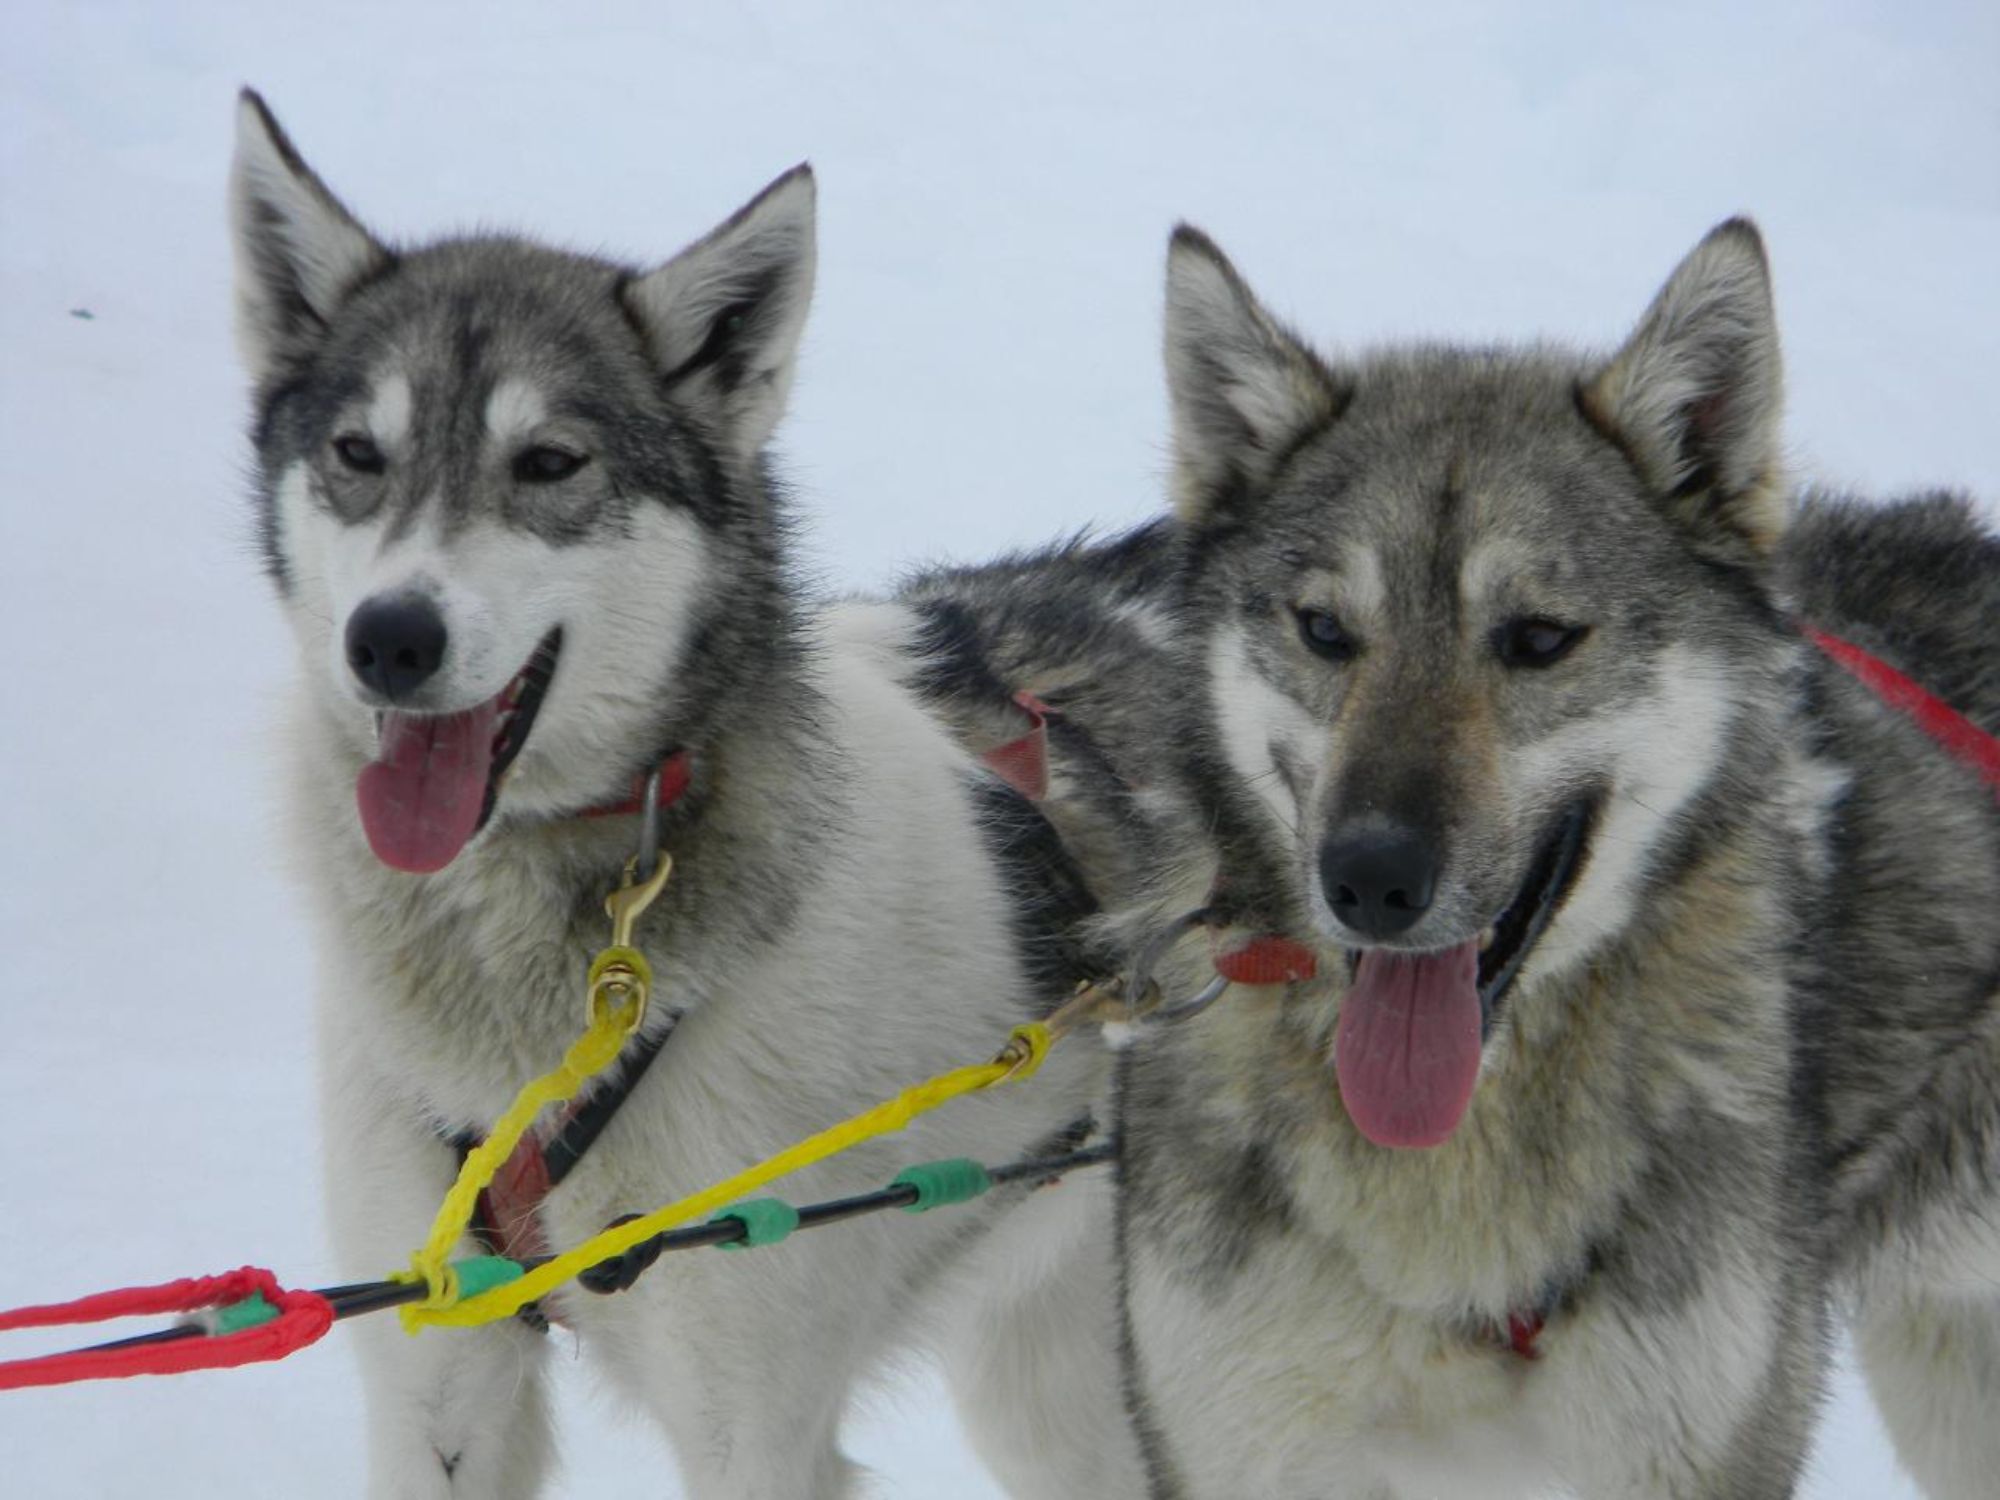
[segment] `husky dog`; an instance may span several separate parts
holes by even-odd
[[[1170,251],[1167,351],[1175,430],[1177,520],[1118,543],[932,582],[929,608],[1086,729],[1179,861],[1182,895],[1238,929],[1284,936],[1316,953],[1316,979],[1238,990],[1197,1019],[1147,1035],[1128,1055],[1120,1117],[1127,1380],[1157,1497],[1782,1497],[1794,1489],[1825,1371],[1831,1276],[1855,1296],[1863,1360],[1908,1464],[1941,1496],[1987,1493],[2000,1451],[2000,821],[1990,789],[1803,640],[1789,610],[1902,664],[1991,730],[2000,725],[2000,546],[1945,498],[1878,513],[1815,500],[1792,531],[1778,442],[1780,365],[1765,258],[1754,228],[1733,220],[1691,253],[1615,356],[1419,347],[1330,362],[1278,325],[1207,238],[1183,228]]]
[[[1985,789],[1901,713],[1890,712],[1846,674],[1812,661],[1802,721],[1812,752],[1839,775],[1841,790],[1823,829],[1822,870],[1804,952],[1810,1002],[1806,1051],[1820,1102],[1834,1264],[1867,1381],[1905,1467],[1939,1500],[1990,1496],[2000,1473],[2000,1089],[2000,751],[1985,742]],[[1781,547],[1781,579],[1801,618],[1902,671],[1988,736],[2000,735],[2000,541],[1959,497],[1935,495],[1884,508],[1816,494],[1807,498]]]
[[[232,185],[240,342],[255,385],[253,432],[262,552],[301,651],[288,793],[323,935],[322,1031],[330,1193],[340,1256],[359,1275],[404,1264],[455,1175],[454,1137],[486,1131],[523,1081],[550,1068],[581,1026],[581,974],[610,934],[602,905],[638,840],[634,779],[665,764],[685,786],[663,818],[675,873],[636,936],[659,976],[642,1040],[660,1050],[595,1145],[539,1209],[540,1230],[557,1247],[720,1178],[941,1068],[991,1056],[1012,1022],[1048,1010],[1078,978],[1065,930],[1090,900],[1035,810],[980,766],[902,681],[908,616],[855,606],[812,615],[785,566],[785,513],[762,454],[786,395],[812,280],[814,180],[801,166],[675,258],[643,271],[496,236],[393,249],[370,234],[312,174],[256,95],[243,95]],[[854,1492],[836,1429],[854,1383],[918,1331],[941,1342],[981,1448],[1022,1495],[1134,1494],[1138,1459],[1123,1431],[1114,1348],[1111,1281],[1058,1276],[1109,1181],[1082,1178],[1060,1192],[927,1218],[875,1217],[753,1256],[671,1256],[619,1299],[565,1290],[546,1307],[667,1432],[696,1496],[831,1497]],[[379,1496],[500,1496],[534,1491],[551,1450],[540,1372],[545,1339],[522,1322],[412,1337],[376,1318],[358,1329],[369,1407],[371,1489]],[[807,1198],[877,1186],[914,1158],[1024,1154],[1086,1115],[1106,1071],[1087,1043],[1071,1043],[1038,1074],[787,1183]],[[1096,1326],[1099,1335],[1057,1358],[1051,1333]]]

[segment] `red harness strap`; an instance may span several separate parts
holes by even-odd
[[[476,1231],[492,1253],[517,1261],[549,1254],[551,1247],[540,1221],[539,1209],[554,1185],[541,1140],[531,1131],[524,1137],[477,1198]],[[561,1123],[566,1125],[573,1109],[564,1112]]]
[[[1965,715],[1880,658],[1847,641],[1808,625],[1802,631],[1819,649],[1876,695],[1884,704],[1912,718],[1941,748],[1982,777],[2000,797],[2000,737],[1987,732]]]
[[[1048,707],[1032,694],[1023,691],[1015,693],[1012,700],[1026,714],[1029,726],[1022,735],[984,751],[978,758],[1011,787],[1029,800],[1038,802],[1046,798],[1049,788],[1049,768],[1047,738]]]
[[[1545,1315],[1538,1309],[1516,1310],[1509,1315],[1506,1328],[1507,1345],[1515,1355],[1526,1361],[1536,1361],[1542,1356],[1537,1342],[1546,1325]]]

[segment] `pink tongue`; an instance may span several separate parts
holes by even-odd
[[[1441,954],[1415,955],[1372,950],[1362,956],[1356,977],[1343,1002],[1335,1042],[1336,1072],[1343,1101],[1354,1123],[1369,1140],[1385,1147],[1428,1147],[1442,1143],[1453,1133],[1468,1106],[1479,1072],[1482,1044],[1482,1014],[1477,989],[1477,942],[1471,940]]]
[[[362,769],[355,785],[358,809],[371,849],[386,866],[412,873],[430,873],[447,866],[477,830],[491,771],[494,740],[500,709],[499,696],[475,708],[449,715],[384,714],[379,759]]]

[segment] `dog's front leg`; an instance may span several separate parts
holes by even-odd
[[[413,1339],[391,1313],[376,1313],[352,1324],[364,1376],[369,1452],[369,1494],[379,1500],[494,1500],[535,1494],[547,1466],[550,1435],[541,1375],[546,1338],[515,1319],[479,1329],[429,1329]],[[425,1129],[417,1113],[360,1070],[337,1068],[329,1069],[326,1110],[331,1216],[342,1265],[349,1274],[370,1278],[408,1260],[455,1174],[454,1153]]]

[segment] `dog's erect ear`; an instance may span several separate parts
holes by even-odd
[[[393,258],[342,205],[306,165],[259,95],[246,88],[239,96],[235,152],[228,195],[236,252],[236,326],[239,349],[254,378],[262,379],[276,367],[310,348],[321,336],[338,303],[355,285],[386,267]]]
[[[802,164],[779,178],[720,227],[660,267],[627,285],[624,294],[675,397],[703,415],[737,456],[748,458],[760,448],[781,416],[794,371],[798,341],[810,303],[815,267],[815,182],[810,167]]]
[[[1263,309],[1223,253],[1200,231],[1183,223],[1171,237],[1167,271],[1165,354],[1172,412],[1176,505],[1184,520],[1198,521],[1238,500],[1269,478],[1283,458],[1305,434],[1337,415],[1346,398],[1342,385],[1316,356]]]
[[[1675,270],[1626,344],[1602,370],[1586,380],[1581,393],[1585,412],[1627,449],[1642,474],[1682,520],[1699,532],[1746,540],[1759,552],[1769,552],[1784,528],[1789,508],[1781,457],[1782,368],[1767,261],[1760,236],[1750,221],[1738,218],[1714,228]]]

